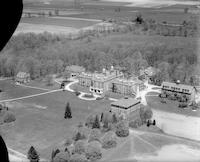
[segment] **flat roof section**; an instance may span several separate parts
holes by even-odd
[[[131,107],[140,103],[140,101],[134,98],[124,98],[120,99],[117,101],[111,103],[111,106],[120,107],[126,109],[130,108]]]

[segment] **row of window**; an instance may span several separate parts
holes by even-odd
[[[182,92],[189,92],[189,90],[187,89],[181,89],[176,87],[171,87],[171,88],[172,90],[181,91],[182,90]],[[163,86],[163,88],[169,89],[170,87],[168,86]]]

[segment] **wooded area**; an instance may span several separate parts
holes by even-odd
[[[69,40],[62,36],[58,36],[47,33],[36,35],[38,34],[29,33],[31,34],[20,34],[12,38],[0,55],[0,76],[4,76],[8,77],[13,76],[19,71],[29,72],[32,79],[43,77],[49,74],[62,73],[67,65],[77,64],[78,65],[83,66],[89,71],[93,71],[100,70],[104,67],[110,67],[111,65],[124,67],[124,72],[129,75],[130,74],[138,75],[141,68],[151,66],[159,68],[161,72],[157,77],[167,80],[179,79],[183,82],[189,83],[191,81],[190,77],[194,74],[198,73],[198,68],[197,45],[195,42],[185,41],[186,38],[181,38],[179,41],[187,42],[182,44],[177,41],[177,45],[172,46],[170,43],[163,43],[157,44],[150,41],[146,42],[138,39],[134,41],[142,42],[139,45],[130,40],[129,43],[123,43],[126,41],[112,41],[117,39],[104,40],[105,36],[101,36],[104,38],[93,38],[89,43],[87,39],[75,40]],[[117,36],[126,40],[126,35],[120,34]],[[135,36],[129,36],[127,40],[134,38],[135,40]]]

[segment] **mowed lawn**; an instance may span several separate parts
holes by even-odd
[[[184,145],[190,148],[195,150],[195,149],[199,150],[200,148],[200,143],[196,142],[197,141],[192,141],[182,138],[171,136],[161,133],[155,133],[143,131],[138,131],[136,128],[134,131],[133,129],[129,136],[119,143],[117,147],[111,150],[104,153],[104,157],[101,162],[107,161],[118,162],[134,162],[135,158],[137,162],[137,157],[147,157],[146,161],[148,161],[148,155],[149,156],[157,156],[157,154],[162,148],[166,146],[177,145]],[[164,156],[163,159],[165,158]]]
[[[200,110],[194,111],[193,112],[190,106],[189,106],[186,108],[185,109],[181,108],[178,107],[179,103],[178,101],[174,101],[167,99],[165,99],[166,103],[165,105],[165,103],[161,103],[161,99],[157,96],[151,95],[153,93],[149,93],[146,95],[146,99],[149,106],[150,107],[153,109],[158,110],[160,110],[173,113],[180,114],[184,115],[189,116],[199,117],[200,115]]]
[[[57,26],[70,27],[78,29],[86,27],[91,26],[97,23],[96,21],[82,20],[74,20],[65,18],[65,19],[54,18],[42,17],[34,17],[30,18],[23,18],[21,19],[21,23],[39,24],[42,25],[53,25]]]
[[[50,158],[52,149],[62,144],[66,138],[71,136],[76,128],[77,124],[80,122],[84,122],[88,115],[91,114],[99,113],[106,110],[110,107],[110,101],[86,101],[78,99],[73,93],[60,91],[60,92],[53,93],[28,99],[21,100],[17,103],[13,103],[14,106],[9,109],[15,113],[17,121],[8,129],[4,126],[3,130],[7,130],[4,135],[6,142],[9,147],[26,154],[31,145],[35,146],[38,151],[42,157],[47,159]],[[67,102],[70,102],[72,113],[73,119],[64,120],[64,115],[65,107]],[[22,96],[21,93],[25,95],[24,88],[19,88],[15,90],[18,95]],[[36,91],[33,89],[27,89],[27,96],[32,91]],[[43,109],[37,107],[38,105],[47,108]],[[7,89],[9,86],[8,82]]]

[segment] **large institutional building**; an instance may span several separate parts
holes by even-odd
[[[116,70],[112,65],[110,69],[110,70],[103,69],[102,72],[97,73],[87,73],[83,72],[79,75],[77,77],[79,80],[79,85],[87,87],[89,87],[90,92],[93,92],[99,94],[103,94],[103,93],[108,91],[125,95],[135,95],[140,91],[144,89],[145,87],[143,82],[137,79],[137,77],[130,79],[125,79],[123,73],[118,70]]]

